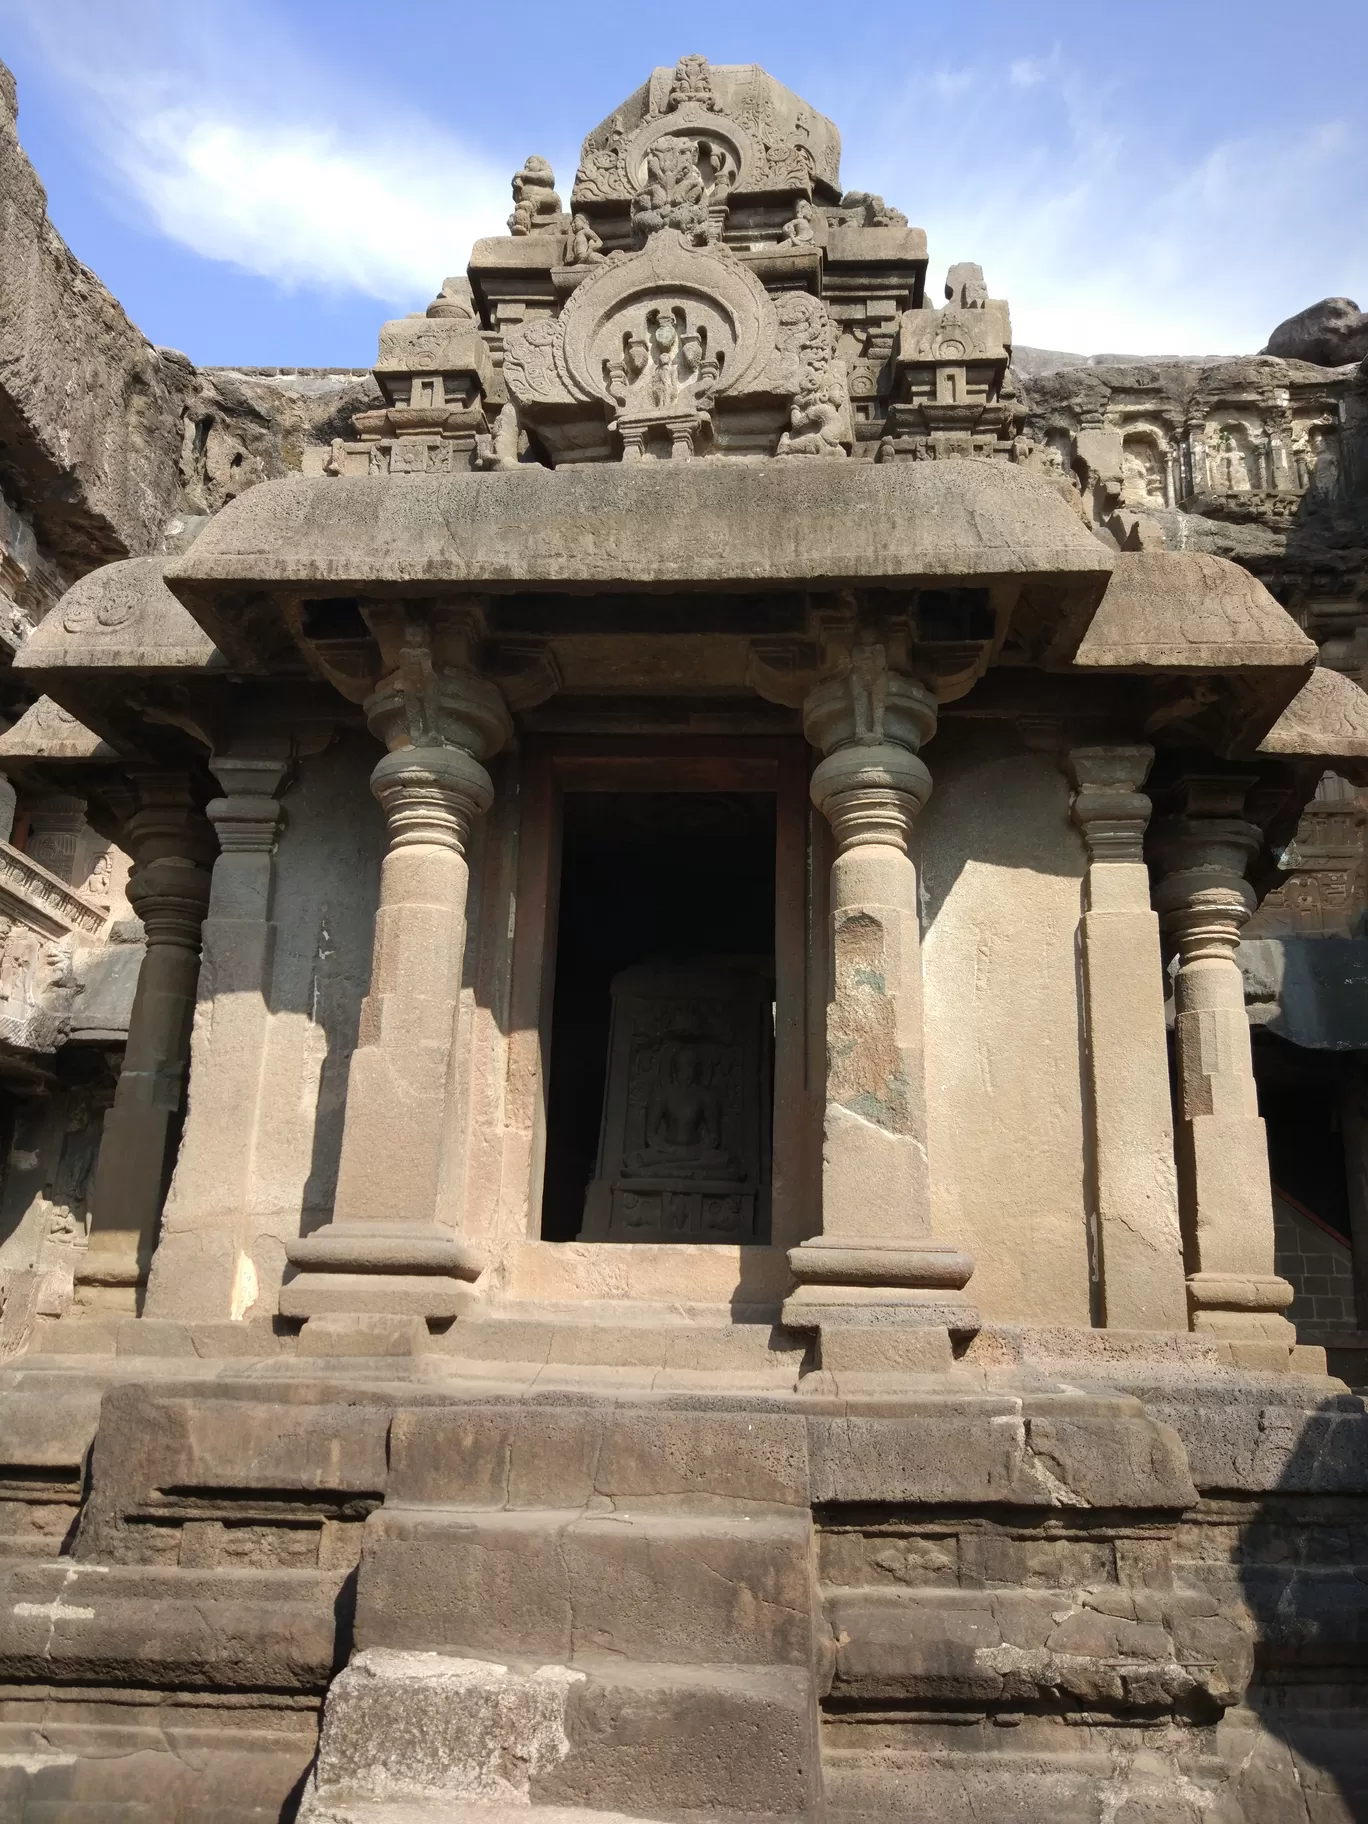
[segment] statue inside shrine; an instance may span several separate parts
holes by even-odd
[[[581,1240],[730,1242],[760,1240],[768,1217],[772,983],[768,971],[742,962],[675,966],[636,966],[620,972],[612,984],[612,1023],[597,1172],[588,1189]]]
[[[699,1048],[687,1043],[667,1047],[660,1053],[646,1113],[647,1146],[630,1151],[623,1160],[627,1170],[644,1176],[675,1175],[734,1178],[744,1171],[737,1159],[722,1146],[722,1105],[712,1083],[710,1065]]]

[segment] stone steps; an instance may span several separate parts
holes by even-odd
[[[810,1528],[806,1515],[690,1514],[569,1509],[499,1512],[386,1505],[368,1525],[356,1623],[358,1638],[376,1646],[445,1650],[571,1663],[583,1652],[622,1654],[626,1659],[686,1664],[807,1665],[812,1638]]]
[[[301,1824],[320,1824],[359,1802],[414,1800],[472,1803],[473,1816],[489,1801],[536,1807],[566,1805],[643,1815],[725,1811],[807,1816],[814,1802],[818,1776],[811,1675],[807,1668],[646,1664],[596,1656],[523,1670],[491,1660],[368,1648],[357,1654],[330,1689],[313,1784],[300,1813]]]

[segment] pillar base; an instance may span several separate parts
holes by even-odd
[[[1229,1366],[1255,1372],[1323,1372],[1298,1360],[1299,1353],[1295,1326],[1271,1306],[1289,1304],[1294,1288],[1276,1276],[1241,1278],[1212,1274],[1197,1274],[1188,1279],[1189,1293],[1193,1306],[1191,1321],[1194,1332],[1212,1337],[1220,1359]],[[1223,1304],[1198,1302],[1223,1295]]]
[[[458,1317],[471,1301],[470,1283],[482,1272],[482,1259],[449,1231],[427,1224],[419,1228],[334,1222],[287,1245],[287,1261],[296,1274],[281,1287],[279,1311],[286,1318],[357,1315],[441,1320]]]
[[[962,1342],[976,1334],[982,1323],[978,1311],[954,1293],[884,1286],[802,1284],[783,1304],[782,1321],[788,1328],[818,1332],[818,1371],[803,1378],[803,1391],[837,1395],[894,1392],[909,1375],[944,1374],[954,1366],[956,1340]]]
[[[448,1320],[458,1317],[469,1307],[473,1296],[468,1281],[435,1274],[304,1272],[282,1285],[279,1303],[280,1316],[291,1319],[351,1316]]]
[[[972,1256],[956,1247],[929,1241],[912,1245],[876,1238],[849,1238],[838,1235],[818,1235],[789,1251],[789,1267],[802,1287],[858,1287],[908,1289],[958,1292],[970,1280],[974,1265]]]
[[[148,1262],[138,1233],[118,1230],[95,1230],[74,1269],[74,1291],[76,1304],[106,1312],[137,1314],[143,1302],[148,1274]]]

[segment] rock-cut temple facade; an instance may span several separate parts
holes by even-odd
[[[19,1824],[497,1824],[508,1816],[781,1824],[1345,1824],[1368,1817],[1368,1233],[1368,695],[1368,318],[1333,299],[1282,325],[1262,355],[1210,362],[1014,352],[1008,304],[877,195],[844,187],[837,127],[763,70],[681,57],[590,131],[569,186],[535,155],[515,174],[508,234],[481,240],[425,311],[382,325],[374,372],[203,369],[146,342],[52,230],[0,81],[0,916],[0,1815]]]

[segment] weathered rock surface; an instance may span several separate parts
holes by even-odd
[[[153,347],[95,275],[72,254],[48,218],[45,191],[18,140],[14,78],[0,65],[0,478],[0,487],[67,580],[109,559],[159,550],[167,521],[178,514],[212,512],[256,481],[298,469],[304,442],[323,441],[347,428],[353,412],[378,396],[367,374],[199,371],[182,354]]]
[[[1264,353],[1331,367],[1355,363],[1368,357],[1368,313],[1362,312],[1354,301],[1344,297],[1325,298],[1282,322],[1272,333]]]

